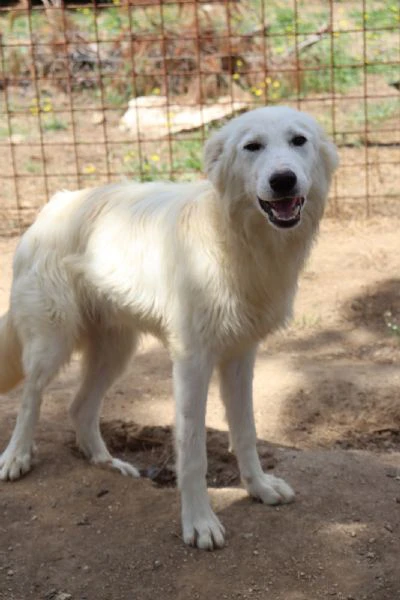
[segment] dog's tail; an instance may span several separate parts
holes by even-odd
[[[8,391],[18,384],[23,377],[22,358],[21,346],[13,323],[9,313],[7,313],[0,318],[0,393],[4,393]]]

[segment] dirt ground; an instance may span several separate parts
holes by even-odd
[[[185,547],[180,537],[179,500],[174,484],[171,436],[173,413],[169,359],[165,351],[151,340],[145,342],[135,363],[109,394],[103,412],[103,430],[108,443],[117,455],[132,460],[147,476],[137,481],[88,465],[76,451],[66,409],[76,387],[79,361],[75,361],[50,387],[37,436],[38,456],[36,468],[20,481],[0,485],[0,600],[162,600],[215,599],[312,600],[396,600],[400,598],[400,404],[400,337],[393,334],[386,321],[400,320],[400,276],[398,219],[381,219],[367,222],[326,221],[300,285],[294,322],[287,330],[274,336],[261,347],[255,374],[255,409],[263,466],[286,478],[297,491],[297,502],[283,507],[266,507],[247,498],[239,483],[235,460],[228,454],[226,427],[214,380],[210,393],[207,422],[209,434],[209,483],[212,503],[228,531],[226,548],[211,554]],[[5,447],[15,423],[19,389],[0,400],[0,446]],[[0,310],[6,309],[11,259],[17,240],[0,239]]]

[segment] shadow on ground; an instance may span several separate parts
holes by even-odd
[[[382,450],[400,449],[400,337],[389,328],[387,322],[389,312],[392,324],[400,318],[400,279],[390,279],[365,290],[344,304],[340,310],[341,326],[335,329],[312,332],[307,336],[303,331],[300,339],[290,336],[290,332],[274,345],[278,352],[290,352],[289,364],[291,369],[301,373],[302,382],[282,403],[280,414],[281,431],[284,438],[291,444],[303,447],[338,445],[343,448],[368,448]],[[262,355],[268,357],[268,348]]]

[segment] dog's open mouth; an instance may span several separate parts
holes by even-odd
[[[268,201],[258,198],[261,209],[266,213],[271,223],[280,228],[289,228],[293,227],[299,223],[301,218],[301,211],[305,202],[305,197],[290,197],[284,198],[274,201]]]

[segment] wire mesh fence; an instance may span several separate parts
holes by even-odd
[[[324,1],[320,0],[247,0],[202,2],[190,0],[114,0],[108,3],[90,2],[76,4],[62,0],[43,0],[34,4],[27,0],[11,5],[0,1],[0,150],[1,156],[0,233],[10,234],[22,230],[55,190],[95,185],[123,177],[141,179],[188,179],[201,177],[203,141],[214,127],[240,111],[268,104],[287,104],[313,113],[337,141],[342,164],[334,183],[329,214],[337,217],[381,215],[400,216],[400,9],[397,1],[383,0]]]

